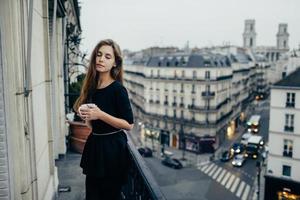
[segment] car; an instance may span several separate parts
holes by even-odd
[[[245,148],[243,144],[239,143],[234,143],[231,148],[231,152],[234,154],[239,154],[244,152]]]
[[[164,165],[175,169],[179,169],[183,168],[183,167],[182,163],[178,160],[179,159],[173,158],[167,156],[160,162]]]
[[[241,138],[241,142],[240,143],[244,145],[247,145],[248,141],[248,139],[253,135],[249,132],[247,132],[243,134]]]
[[[239,154],[235,155],[232,161],[232,165],[237,167],[241,167],[244,163],[245,162],[245,158],[243,154]]]
[[[150,148],[146,147],[140,147],[139,149],[138,147],[138,152],[144,157],[152,157],[152,150]]]
[[[226,150],[224,151],[223,152],[220,159],[222,162],[226,162],[230,160],[233,156],[233,153],[232,155],[231,151]]]

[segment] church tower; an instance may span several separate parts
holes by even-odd
[[[256,39],[255,24],[255,20],[251,19],[247,19],[249,20],[245,20],[245,26],[243,36],[243,46],[246,48],[255,48],[256,46]]]
[[[289,38],[289,33],[287,31],[288,24],[282,23],[280,23],[279,26],[277,36],[276,34],[277,40],[277,48],[280,49],[289,50],[288,40]]]

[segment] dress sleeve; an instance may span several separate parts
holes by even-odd
[[[118,91],[117,98],[117,107],[119,115],[120,118],[126,120],[129,124],[133,124],[133,114],[131,106],[128,95],[128,93],[125,87],[123,86],[122,85]]]

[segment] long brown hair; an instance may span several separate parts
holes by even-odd
[[[97,87],[97,86],[99,79],[100,74],[96,71],[96,57],[99,49],[103,46],[111,46],[113,50],[115,59],[115,62],[116,66],[111,69],[110,74],[113,79],[119,81],[122,85],[123,81],[123,60],[120,47],[117,43],[110,39],[100,41],[93,50],[91,55],[87,73],[83,82],[83,86],[82,86],[80,95],[79,97],[74,104],[73,109],[77,112],[78,108],[83,104],[87,102]]]

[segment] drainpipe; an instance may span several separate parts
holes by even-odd
[[[26,190],[20,194],[25,195],[30,189],[31,186],[32,188],[32,199],[34,200],[38,199],[37,176],[37,170],[36,166],[37,166],[35,150],[36,145],[35,141],[34,132],[33,126],[34,128],[34,121],[32,113],[33,113],[33,103],[30,94],[32,92],[31,77],[31,65],[32,39],[32,35],[33,13],[33,8],[34,0],[29,0],[28,22],[27,23],[28,27],[27,42],[27,46],[25,66],[24,92],[25,102],[25,136],[29,146],[30,151],[29,155],[30,163],[31,177],[30,184]]]
[[[55,94],[56,88],[55,89],[56,84],[55,77],[56,79],[56,75],[55,64],[56,64],[55,59],[55,55],[56,39],[55,35],[56,31],[56,18],[57,4],[57,0],[54,0],[53,12],[52,21],[52,31],[50,34],[50,62],[49,60],[50,68],[50,79],[51,87],[50,91],[51,99],[51,113],[57,113],[56,108],[57,108],[56,103],[56,99],[57,95]],[[53,157],[51,161],[50,159],[50,163],[54,165],[54,159],[56,159],[56,157],[58,150],[58,143],[57,145],[58,137],[57,139],[58,130],[57,126],[56,121],[57,118],[55,116],[51,116],[51,127],[52,132],[49,136],[48,144],[53,154]],[[52,172],[54,169],[51,168]],[[52,174],[54,174],[53,171]]]

